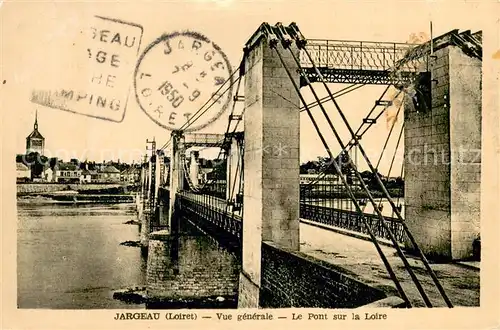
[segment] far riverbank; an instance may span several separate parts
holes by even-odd
[[[52,183],[19,183],[16,185],[17,191],[17,197],[22,196],[45,195],[58,192],[69,191],[75,191],[79,193],[90,194],[126,194],[130,192],[134,192],[138,190],[138,185],[131,183],[98,183],[82,184],[78,183],[74,184]]]
[[[117,194],[113,195],[97,194],[64,194],[58,195],[54,194],[48,195],[22,196],[18,196],[17,201],[18,205],[32,205],[55,204],[108,204],[131,203],[135,203],[135,195],[131,194]]]

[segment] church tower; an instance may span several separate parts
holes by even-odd
[[[32,152],[36,152],[43,156],[44,152],[44,140],[45,140],[38,130],[37,114],[37,110],[35,116],[34,128],[30,135],[26,138],[26,154],[28,154]]]

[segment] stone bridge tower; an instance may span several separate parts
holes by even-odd
[[[261,281],[262,242],[268,242],[293,251],[299,250],[299,146],[300,139],[299,98],[275,50],[270,48],[268,39],[259,29],[251,38],[246,45],[247,56],[245,62],[245,113],[244,130],[245,134],[243,207],[243,241],[242,272],[240,283],[239,307],[258,307]],[[296,72],[297,66],[289,52],[278,43],[277,47],[292,72]],[[287,101],[277,94],[275,90],[289,100]],[[293,46],[292,50],[298,55],[298,49]],[[299,84],[299,77],[297,73],[295,84]]]
[[[429,67],[431,75],[431,102],[427,108],[417,109],[409,99],[405,101],[405,220],[423,252],[431,258],[448,260],[468,258],[472,255],[473,241],[479,236],[480,222],[481,141],[481,111],[482,107],[481,90],[481,33],[471,34],[469,32],[459,33],[455,30],[434,39],[434,51],[429,60]]]

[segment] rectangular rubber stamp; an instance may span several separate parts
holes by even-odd
[[[57,82],[48,87],[37,88],[32,91],[31,101],[38,104],[91,117],[117,122],[121,122],[124,118],[130,91],[132,87],[133,75],[140,46],[143,30],[142,26],[136,24],[115,19],[98,16],[94,16],[90,24],[77,33],[76,38],[68,43],[69,49],[64,53],[70,55],[68,69],[62,77],[55,79]]]

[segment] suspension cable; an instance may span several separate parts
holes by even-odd
[[[235,82],[234,82],[228,86],[224,91],[222,94],[218,95],[218,96],[207,109],[203,110],[201,113],[197,115],[197,117],[190,122],[186,122],[187,126],[185,127],[181,127],[180,130],[184,130],[188,128],[194,123],[216,103],[228,90],[232,88]],[[241,78],[241,76],[236,79],[238,82]],[[196,116],[196,114],[192,117],[190,118],[192,118]]]
[[[313,185],[320,180],[326,175],[325,171],[329,169],[331,164],[327,163],[320,170],[320,174],[316,179],[311,181],[307,184],[306,189],[312,188],[312,184]],[[358,140],[361,140],[364,134],[372,127],[374,123],[370,122],[364,130],[360,134],[360,132],[365,125],[365,121],[363,121],[358,128],[355,134],[358,138]],[[373,112],[376,107],[378,102],[380,102],[388,90],[390,86],[389,84],[386,88],[375,104],[366,116],[367,119]],[[350,141],[346,149],[340,151],[339,156],[344,152],[348,152],[357,145]],[[387,104],[373,120],[373,122],[376,122],[389,106]],[[399,97],[400,92],[397,92],[389,102],[390,104]],[[317,105],[317,102],[315,102],[311,103]],[[337,97],[334,93],[334,97]],[[331,161],[336,161],[332,159]]]
[[[386,223],[384,217],[378,208],[377,204],[368,188],[366,186],[359,172],[354,165],[348,154],[346,154],[349,165],[352,167],[366,192],[371,203],[381,222],[380,223],[386,231],[394,245],[397,252],[403,262],[405,267],[422,297],[425,303],[428,307],[432,307],[432,304],[429,299],[422,286],[411,267],[392,232]],[[292,50],[288,48],[297,65],[302,76],[306,80],[307,84],[310,88],[316,99],[317,95],[309,80],[305,74],[304,76],[300,63]],[[323,113],[329,125],[333,132],[336,132],[336,131],[324,108],[320,105]],[[342,149],[346,148],[338,133],[334,133]],[[363,155],[362,146],[358,144],[359,148]],[[356,137],[353,135],[353,138],[356,142]],[[351,135],[355,133],[351,130]],[[371,171],[374,172],[373,166]],[[378,177],[377,173],[373,174]],[[316,65],[312,63],[314,67]]]
[[[392,123],[391,127],[384,144],[378,160],[375,168],[378,171],[379,166],[384,153],[386,153],[385,152],[387,145],[392,133],[395,126],[396,121],[395,119]],[[399,106],[395,117],[397,118],[399,114],[402,107],[402,102]]]
[[[241,74],[236,81],[231,81],[236,73],[239,73],[239,71],[234,71],[230,76],[217,90],[190,118],[178,129],[179,132],[188,128],[216,103],[234,84],[240,80]],[[172,139],[171,138],[158,150],[164,150],[170,143]],[[219,93],[221,90],[230,80],[231,82],[227,88],[220,95]],[[209,105],[207,109],[203,110],[204,107],[212,100],[214,96],[218,97]]]
[[[361,132],[364,123],[362,123],[358,128],[358,129],[355,134],[358,137],[363,135],[369,128],[373,124],[370,124]],[[386,105],[379,113],[374,119],[373,117],[373,122],[376,122],[388,108],[391,105]],[[399,91],[392,97],[392,99],[388,102],[391,104],[398,98],[402,91],[397,90]],[[377,101],[381,101],[382,95],[380,99]],[[353,141],[353,144],[355,144],[355,141]],[[360,140],[360,138],[357,139]],[[376,106],[375,104],[375,106],[374,109]]]
[[[396,155],[401,139],[404,129],[404,123],[403,123],[398,137],[396,145],[394,151],[389,168],[387,176],[388,180],[389,179],[392,171],[392,169]],[[382,203],[382,197],[379,204],[379,208]],[[379,161],[380,163],[380,158]]]
[[[323,76],[315,64],[310,54],[304,46],[304,38],[296,26],[294,26],[295,38],[298,47],[303,50],[310,60],[314,69],[331,98],[331,99],[343,120],[346,126],[349,130],[354,140],[357,141],[358,148],[376,179],[376,180],[382,191],[388,200],[393,210],[403,227],[415,250],[424,264],[438,290],[449,308],[453,307],[453,305],[449,299],[426,258],[412,235],[384,185],[381,181],[379,175],[374,170],[373,166],[369,160],[361,145],[357,140],[352,129],[331,92]]]
[[[433,307],[428,297],[404,255],[397,241],[389,227],[387,225],[385,219],[378,208],[376,203],[371,193],[364,183],[362,178],[352,162],[349,155],[346,152],[348,162],[355,171],[362,185],[380,220],[380,223],[389,236],[397,252],[404,264],[410,276],[428,307]],[[307,76],[303,74],[302,68],[296,56],[290,48],[286,46],[296,63],[301,75],[305,80],[315,98],[319,99]],[[322,105],[319,105],[330,127],[337,139],[342,149],[346,148],[333,125],[326,111]]]
[[[391,173],[395,158],[398,147],[401,140],[402,135],[404,130],[404,125],[403,123],[398,137],[398,138],[395,149],[390,165],[389,169],[388,176],[390,176],[390,172]]]
[[[403,227],[415,250],[421,259],[439,291],[449,308],[454,307],[453,306],[436,276],[425,256],[416,242],[413,236],[409,230],[401,215],[380,178],[378,173],[374,172],[374,169],[359,141],[357,141],[358,148],[374,175],[379,186],[389,202],[393,210]],[[331,98],[348,129],[353,134],[352,130],[340,108],[334,98]],[[325,88],[331,96],[331,92],[319,70],[313,62],[312,64],[321,80]],[[304,48],[305,52],[312,61],[311,54]],[[354,135],[353,138],[356,142],[356,138]]]
[[[364,84],[352,84],[334,93],[334,97],[339,97],[345,95],[362,87],[366,85]],[[318,106],[320,104],[317,102],[312,102],[308,104],[309,109],[311,109],[314,107]],[[329,96],[325,96],[320,100],[322,104],[328,101],[329,101]],[[304,106],[300,107],[300,112],[306,111]]]
[[[226,137],[231,136],[235,134],[241,120],[238,120],[234,126],[234,127],[231,133],[229,134],[230,125],[230,121],[229,119],[225,134],[224,135],[224,139],[223,146],[226,142]],[[236,107],[237,97],[239,92],[240,86],[239,82],[237,88],[232,110],[230,115],[231,117],[234,113],[235,107]],[[217,160],[227,161],[227,153],[223,153],[221,148],[216,159]],[[244,74],[244,59],[243,59],[240,65],[240,79]],[[241,112],[241,116],[243,116],[246,109],[246,107],[244,107]],[[214,180],[212,178],[211,182],[207,182],[204,186],[213,183]],[[215,172],[219,171],[221,167],[217,167],[214,171]],[[222,160],[221,156],[223,156]]]
[[[380,246],[370,226],[369,225],[365,216],[362,212],[352,190],[348,184],[336,162],[333,162],[334,167],[338,175],[340,176],[343,183],[347,190],[350,197],[355,205],[356,209],[360,214],[363,222],[381,258],[396,286],[398,291],[405,302],[411,308],[411,304],[389,263],[380,247]],[[315,120],[307,106],[307,104],[304,99],[289,70],[276,46],[277,41],[271,40],[270,43],[270,47],[275,50],[281,62],[301,101],[304,105],[311,121],[322,142],[330,157],[334,158]]]

